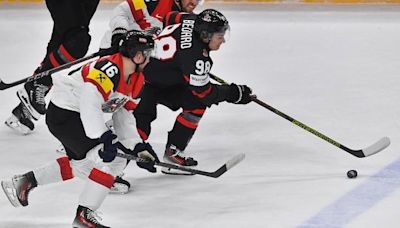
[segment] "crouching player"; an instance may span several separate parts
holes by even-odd
[[[154,165],[158,158],[148,143],[142,142],[136,132],[135,120],[131,112],[136,108],[144,82],[144,78],[141,71],[148,62],[150,54],[154,47],[154,42],[151,35],[138,31],[130,31],[120,44],[119,52],[113,55],[104,57],[71,71],[66,75],[60,75],[54,78],[53,95],[46,116],[46,123],[50,131],[64,146],[67,156],[61,157],[54,161],[21,175],[16,175],[9,181],[2,181],[2,187],[11,203],[15,206],[28,206],[28,193],[38,186],[68,180],[78,176],[85,180],[85,184],[79,198],[76,215],[72,227],[108,227],[99,223],[95,212],[101,205],[114,182],[115,176],[121,172],[126,166],[126,160],[116,156],[120,146],[124,146],[132,151],[136,156],[145,158],[149,161],[137,164],[151,172],[156,172]],[[114,123],[115,134],[107,128],[103,117],[104,112],[111,113]]]

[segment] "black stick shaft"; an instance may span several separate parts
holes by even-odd
[[[364,153],[360,150],[354,151],[356,150],[352,150],[338,142],[327,136],[314,129],[299,121],[293,118],[273,107],[260,100],[253,96],[252,101],[265,108],[280,116],[294,124],[311,133],[318,137],[339,148],[357,157],[365,157]],[[211,74],[209,74],[211,78],[219,83],[224,84],[228,84],[227,82],[215,75],[210,73]]]
[[[48,70],[34,75],[29,76],[20,80],[11,83],[7,83],[3,82],[0,78],[0,90],[4,90],[15,86],[18,85],[37,80],[41,78],[49,76],[54,73],[68,68],[74,65],[85,61],[96,57],[101,56],[109,55],[115,53],[115,48],[110,48],[108,49],[104,49],[90,55],[76,60],[62,65]]]

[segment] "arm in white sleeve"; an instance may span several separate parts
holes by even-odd
[[[90,83],[84,83],[81,93],[79,103],[80,107],[80,115],[82,123],[84,127],[85,132],[88,137],[93,139],[100,138],[101,135],[108,130],[105,123],[101,106],[104,101],[102,96],[94,85]]]
[[[162,28],[162,24],[161,20],[151,16],[148,11],[147,7],[145,7],[135,11],[132,11],[128,3],[124,1],[117,6],[113,11],[113,15],[109,23],[109,26],[112,31],[117,28],[123,28],[127,30],[144,30],[150,27],[157,27]]]
[[[111,32],[115,29],[118,28],[124,28],[127,30],[131,30],[133,29],[140,30],[140,26],[136,23],[133,17],[129,6],[127,2],[125,1],[121,3],[113,10],[113,12],[112,17],[109,23],[109,25]]]
[[[137,143],[142,141],[137,132],[135,119],[132,113],[132,112],[127,111],[125,108],[121,108],[113,114],[112,118],[113,122],[113,126],[119,142],[120,142],[127,148],[133,150],[134,147]]]

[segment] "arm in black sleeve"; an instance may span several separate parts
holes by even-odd
[[[221,102],[226,101],[230,103],[239,104],[246,104],[251,102],[251,98],[252,90],[248,86],[244,85],[237,85],[233,83],[229,85],[220,85],[209,83],[207,85],[199,87],[194,86],[190,86],[193,94],[199,98],[200,98],[203,103],[209,107],[213,104],[217,104]]]
[[[209,107],[213,104],[217,104],[219,103],[227,100],[230,93],[230,90],[229,85],[220,85],[209,83],[207,85],[199,87],[197,86],[189,86],[190,90],[191,90],[193,95],[194,95],[200,99],[202,103]]]

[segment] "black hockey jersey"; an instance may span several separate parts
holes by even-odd
[[[161,89],[181,84],[186,85],[193,95],[200,99],[205,105],[210,106],[221,101],[221,94],[217,85],[210,83],[210,78],[208,74],[212,68],[213,62],[209,54],[208,44],[204,43],[193,30],[194,30],[196,15],[184,13],[172,12],[166,16],[164,24],[167,25],[159,35],[155,41],[156,45],[155,56],[146,67],[144,73],[146,82]],[[181,22],[177,24],[172,24],[176,22]]]

